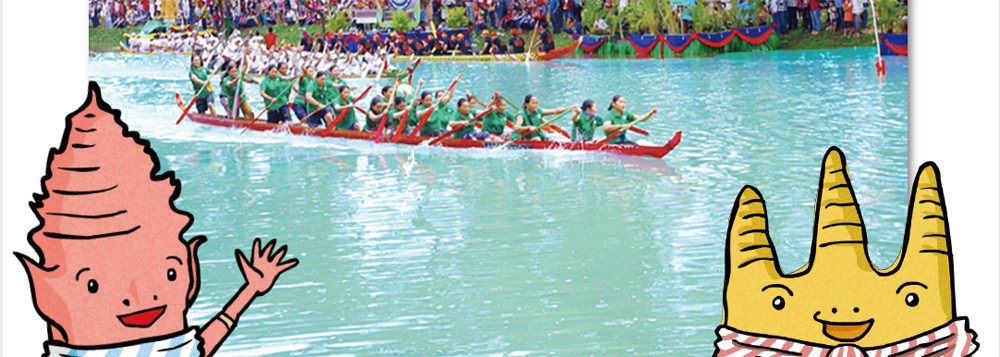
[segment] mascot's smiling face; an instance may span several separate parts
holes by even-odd
[[[830,346],[853,344],[863,348],[882,346],[917,336],[949,322],[955,317],[951,272],[951,253],[945,208],[937,169],[932,163],[921,166],[911,197],[908,226],[902,250],[896,262],[889,269],[879,270],[868,260],[866,232],[857,202],[847,174],[847,168],[842,152],[834,147],[827,152],[822,170],[817,198],[812,254],[807,265],[794,273],[785,274],[781,271],[769,233],[764,201],[758,190],[748,186],[741,191],[732,211],[727,239],[723,325],[745,332]]]

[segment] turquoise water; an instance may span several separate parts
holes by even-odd
[[[889,77],[880,89],[874,71],[874,48],[815,51],[734,54],[707,59],[631,60],[571,60],[529,64],[423,63],[417,71],[429,87],[444,87],[457,73],[465,73],[458,92],[469,90],[486,99],[497,88],[518,102],[531,88],[545,108],[577,104],[590,97],[603,109],[615,94],[626,95],[629,110],[640,114],[655,106],[661,111],[643,127],[652,133],[645,143],[663,144],[675,130],[685,131],[681,145],[662,160],[574,152],[480,151],[385,145],[223,129],[186,122],[177,127],[173,92],[191,97],[185,57],[100,55],[90,59],[90,77],[101,85],[108,104],[123,111],[123,120],[151,141],[165,169],[175,170],[184,187],[177,206],[197,217],[187,236],[206,235],[210,240],[201,247],[202,291],[188,318],[199,326],[217,313],[243,282],[232,251],[249,248],[254,237],[277,238],[302,264],[282,276],[274,289],[252,305],[218,355],[484,356],[595,355],[709,355],[713,350],[714,330],[721,321],[725,234],[731,206],[743,184],[755,185],[767,200],[772,234],[784,271],[796,270],[808,260],[814,201],[821,159],[831,144],[843,148],[868,230],[873,262],[884,268],[896,258],[902,238],[907,205],[907,58],[887,58]],[[259,95],[251,95],[255,109],[263,106]]]

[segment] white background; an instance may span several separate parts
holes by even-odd
[[[1000,43],[998,21],[1000,1],[978,0],[952,4],[923,1],[911,8],[910,58],[909,135],[910,181],[921,163],[935,160],[942,173],[953,244],[958,315],[969,316],[971,327],[979,333],[980,356],[1000,356],[1000,190]],[[3,225],[2,255],[3,355],[39,356],[46,333],[42,321],[32,308],[26,274],[11,252],[16,251],[37,257],[27,242],[27,232],[38,224],[27,204],[39,191],[49,149],[59,145],[66,115],[78,108],[86,98],[88,36],[87,1],[19,1],[3,1],[2,173]]]

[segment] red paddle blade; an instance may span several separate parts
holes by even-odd
[[[181,115],[176,122],[175,125],[179,125],[183,120],[186,116],[196,101],[197,100],[197,96],[195,96],[184,109]],[[176,97],[179,101],[179,94],[175,93]]]
[[[437,107],[435,104],[435,106],[431,108],[425,113],[423,117],[418,124],[409,135],[411,138],[417,135],[424,126],[432,114]]]
[[[649,134],[650,133],[642,129],[634,127],[630,127],[630,131],[637,133],[644,136],[648,136]]]
[[[384,113],[376,129],[376,134],[374,142],[379,143],[382,141],[382,137],[384,130],[388,117],[388,110],[386,110],[386,113]]]
[[[406,125],[408,118],[410,112],[408,111],[404,113],[403,112],[402,118],[401,116],[400,122],[396,131],[393,136],[392,141],[393,143],[398,142],[399,139],[403,131],[405,131]]]

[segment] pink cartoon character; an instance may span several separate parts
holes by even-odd
[[[214,319],[202,328],[187,325],[186,313],[196,299],[200,286],[197,247],[207,240],[202,235],[185,242],[182,235],[193,222],[191,214],[177,209],[173,203],[180,193],[180,183],[171,171],[159,175],[159,161],[146,140],[141,139],[120,120],[120,113],[102,100],[96,82],[90,82],[90,91],[85,106],[67,117],[67,125],[60,148],[50,153],[47,173],[42,180],[43,191],[30,205],[41,224],[29,233],[29,241],[39,256],[38,263],[21,253],[14,253],[28,272],[36,311],[49,325],[44,356],[211,356],[232,331],[240,314],[258,297],[267,293],[281,273],[297,265],[297,259],[282,260],[286,252],[285,245],[275,250],[274,240],[262,247],[259,239],[255,240],[249,262],[241,251],[236,250],[236,259],[246,281],[235,296]]]

